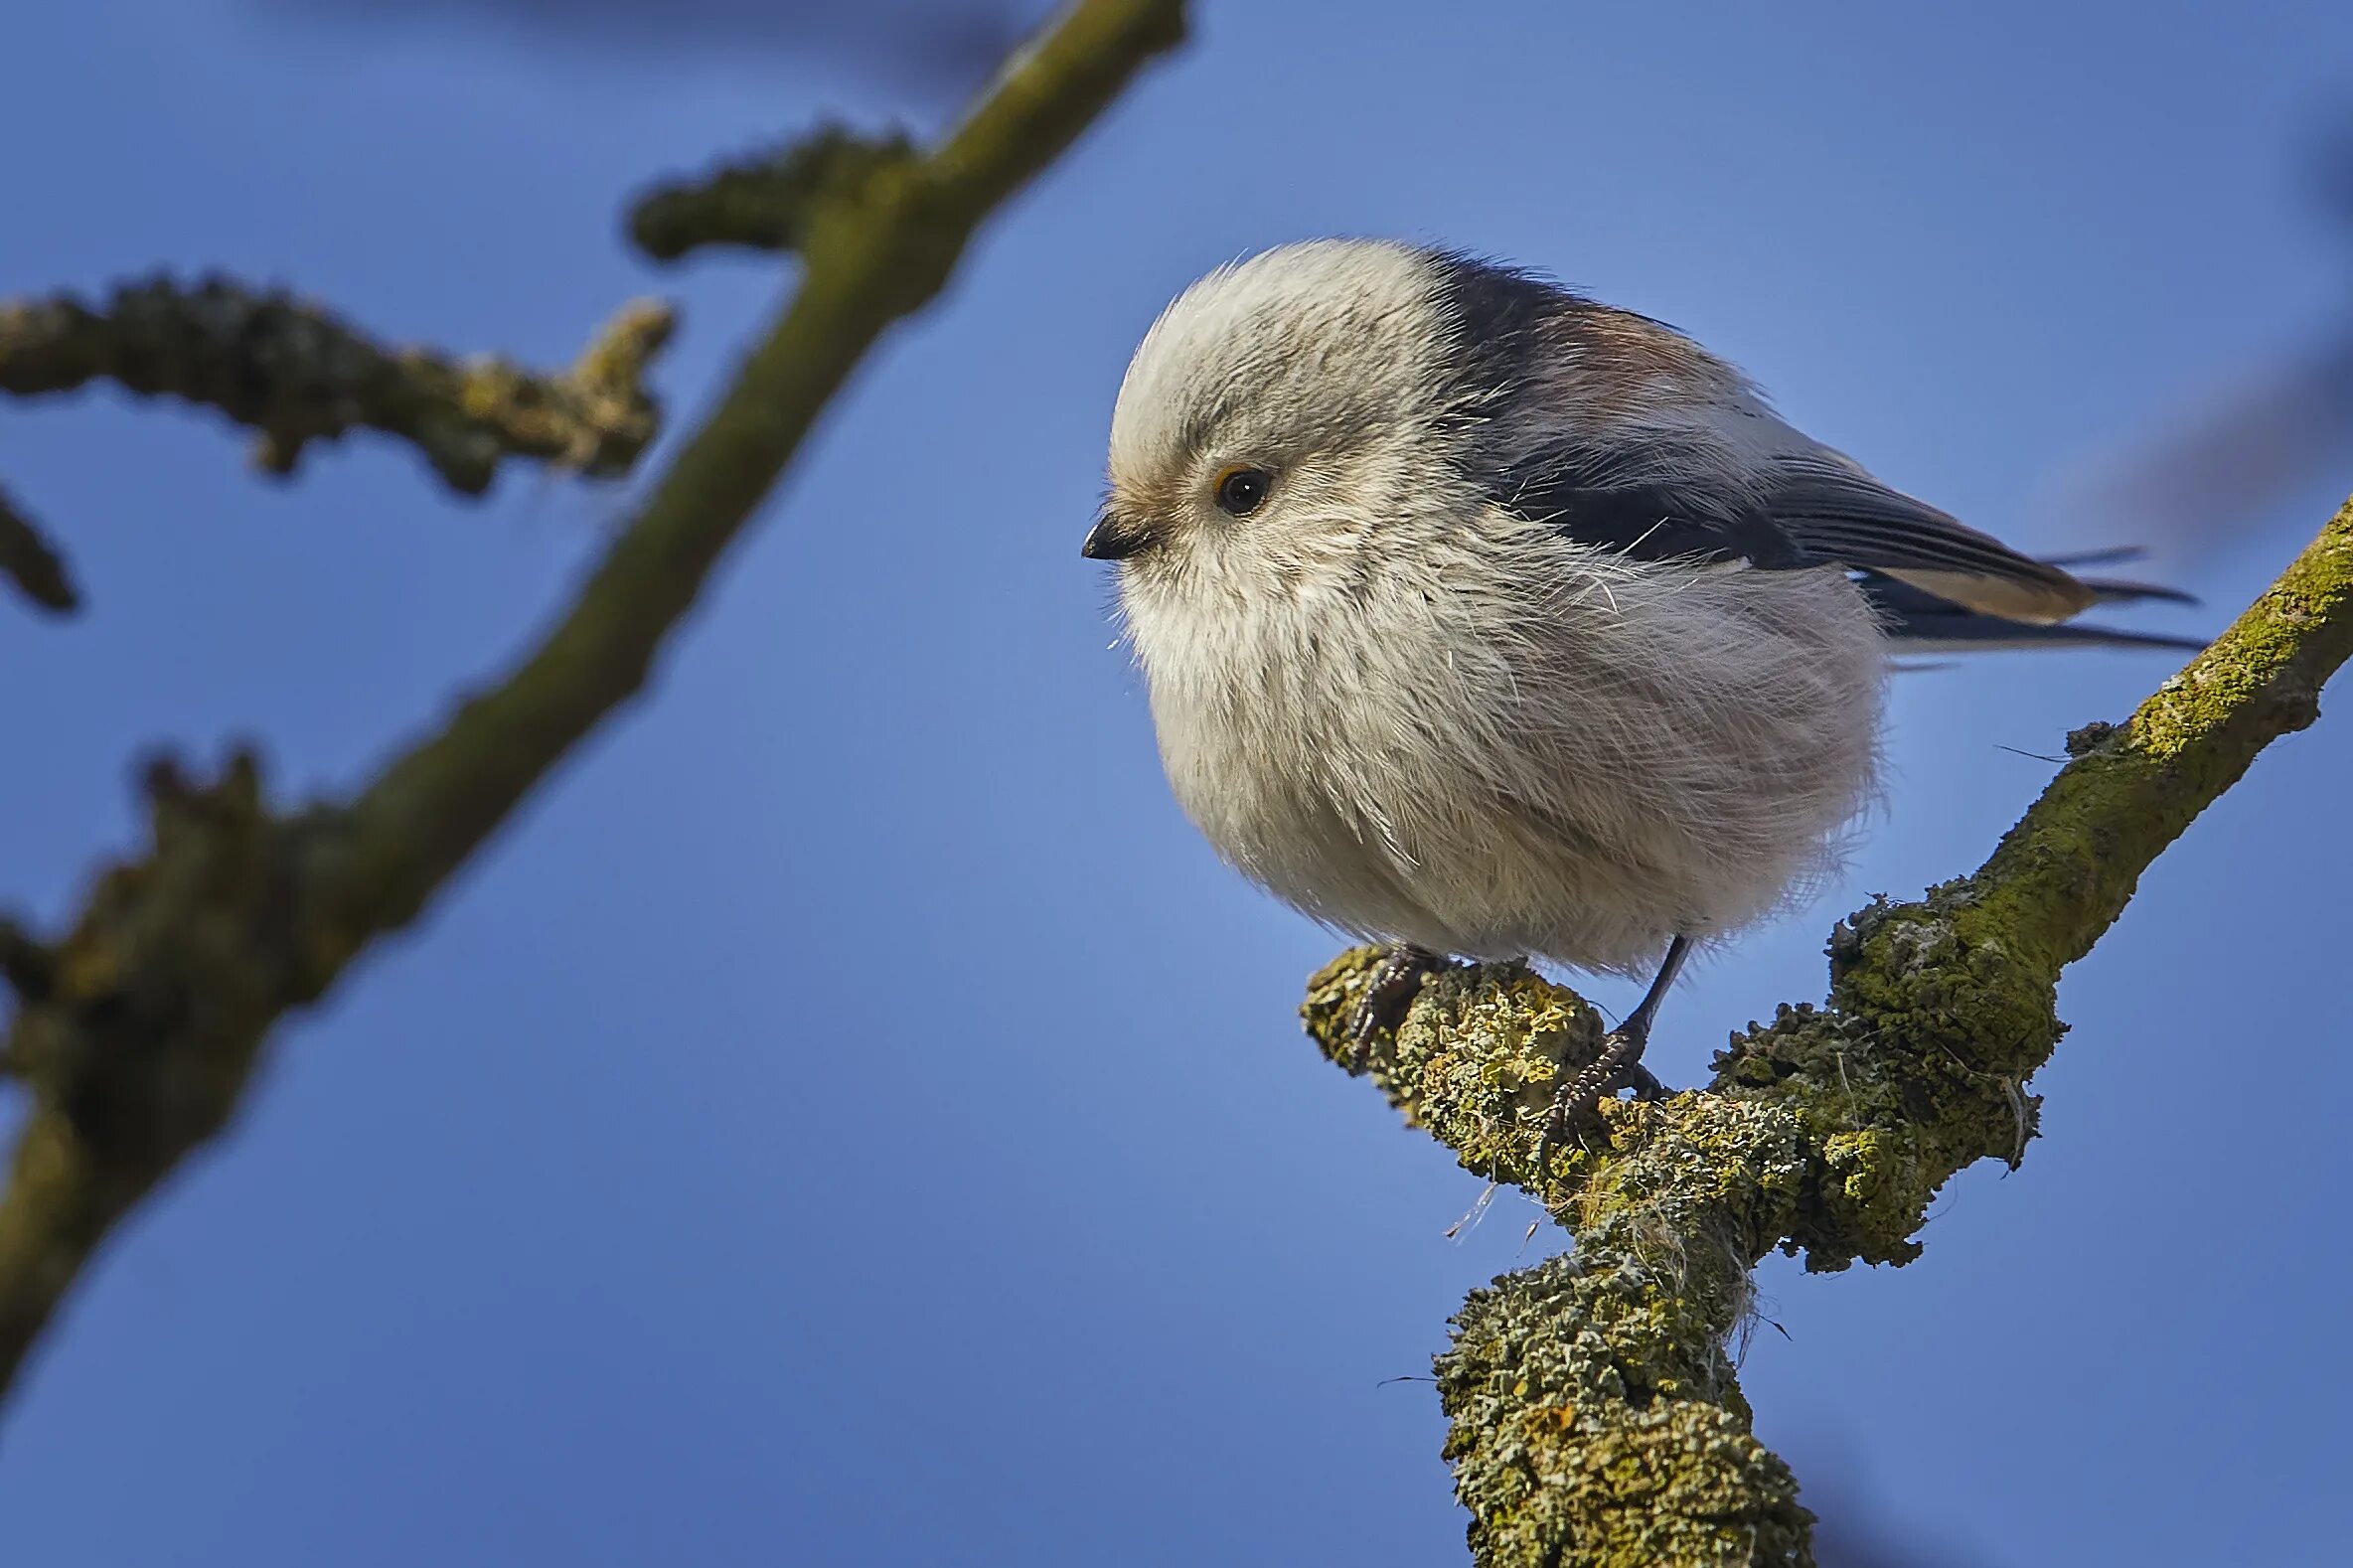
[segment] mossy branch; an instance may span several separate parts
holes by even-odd
[[[2347,504],[2269,591],[2120,726],[2095,725],[2070,737],[2071,761],[1977,871],[1901,906],[1879,899],[1833,931],[1828,996],[1735,1035],[1706,1087],[1658,1103],[1607,1103],[1585,1135],[1536,1168],[1550,1084],[1597,1051],[1602,1026],[1582,999],[1515,966],[1461,968],[1432,977],[1371,1065],[1376,1085],[1478,1175],[1537,1191],[1575,1238],[1574,1252],[1472,1295],[1437,1369],[1475,1558],[1482,1564],[1809,1563],[1810,1522],[1786,1466],[1755,1441],[1725,1346],[1747,1313],[1750,1270],[1777,1246],[1818,1270],[1912,1259],[1929,1200],[1952,1176],[1979,1159],[2019,1160],[2040,1104],[2025,1088],[2060,1039],[2055,983],[2118,917],[2143,870],[2277,738],[2315,720],[2320,687],[2353,653],[2353,501]],[[1354,950],[1313,980],[1304,1017],[1328,1055],[1343,1063],[1343,1024],[1371,970],[1370,950]]]
[[[823,184],[796,222],[804,270],[788,307],[744,362],[710,419],[684,444],[556,624],[521,664],[347,801],[273,810],[250,757],[235,758],[216,782],[193,783],[169,765],[149,769],[153,845],[140,858],[104,874],[68,932],[52,942],[0,929],[0,973],[19,993],[5,1058],[33,1098],[0,1206],[0,1387],[4,1387],[95,1246],[124,1213],[233,1115],[269,1028],[289,1010],[316,999],[378,938],[404,925],[588,732],[641,690],[662,647],[771,489],[818,414],[888,326],[937,294],[979,224],[1061,154],[1148,61],[1182,38],[1182,0],[1079,0],[1019,56],[942,147]]]
[[[0,392],[25,396],[59,393],[106,379],[139,395],[168,395],[214,408],[255,431],[254,461],[269,474],[291,475],[310,442],[337,440],[355,426],[371,428],[410,442],[452,489],[469,496],[487,490],[504,458],[534,458],[604,478],[624,473],[657,432],[658,407],[642,383],[645,369],[673,330],[673,313],[658,301],[634,300],[602,328],[572,368],[553,374],[533,373],[495,356],[458,360],[429,349],[383,347],[327,311],[277,290],[255,290],[217,276],[188,285],[159,277],[118,286],[95,308],[71,295],[0,303]]]

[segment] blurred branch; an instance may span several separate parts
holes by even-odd
[[[458,361],[428,349],[385,349],[324,310],[277,291],[255,291],[217,276],[189,286],[161,277],[120,286],[95,310],[71,295],[0,303],[0,391],[21,396],[63,392],[104,378],[140,395],[170,395],[215,408],[256,431],[255,460],[266,472],[290,475],[308,442],[338,439],[355,425],[373,428],[413,443],[450,487],[468,495],[485,491],[504,457],[533,457],[603,477],[624,472],[655,434],[659,412],[641,378],[674,326],[670,308],[654,301],[633,301],[606,324],[570,371],[543,376],[490,356]]]
[[[105,874],[64,938],[0,940],[5,973],[20,994],[7,1058],[33,1097],[0,1209],[0,1385],[7,1381],[107,1229],[235,1112],[266,1033],[286,1011],[318,998],[374,940],[407,923],[578,741],[641,689],[661,648],[778,478],[813,421],[886,328],[939,292],[979,224],[1062,153],[1150,59],[1181,39],[1182,0],[1080,0],[1019,57],[949,140],[934,151],[824,182],[796,224],[804,272],[788,308],[747,358],[709,420],[686,442],[557,623],[520,665],[349,800],[283,813],[270,809],[251,758],[237,757],[213,784],[193,784],[168,765],[149,769],[153,845],[143,857]]]
[[[1499,1279],[1468,1300],[1437,1367],[1459,1496],[1471,1511],[1474,1555],[1482,1565],[1810,1561],[1810,1521],[1787,1467],[1756,1441],[1725,1345],[1748,1312],[1751,1269],[1777,1245],[1818,1270],[1912,1259],[1928,1202],[1949,1177],[1980,1158],[2020,1159],[2040,1103],[2023,1088],[2060,1038],[2054,985],[2121,913],[2143,869],[2276,738],[2316,719],[2320,687],[2353,653],[2353,501],[2348,503],[2267,593],[2120,726],[2093,725],[2069,738],[2073,758],[1978,871],[1900,906],[1878,899],[1832,933],[1827,1002],[1790,1008],[1732,1039],[1708,1087],[1653,1104],[1607,1102],[1581,1146],[1553,1150],[1549,1171],[1535,1168],[1550,1083],[1596,1051],[1601,1027],[1587,1003],[1515,966],[1461,968],[1432,977],[1371,1068],[1377,1086],[1480,1176],[1537,1190],[1575,1239],[1574,1253]],[[1312,981],[1304,1017],[1329,1057],[1344,1062],[1343,1026],[1372,962],[1362,948],[1344,955]]]
[[[0,575],[9,579],[30,602],[54,614],[68,614],[79,609],[79,597],[61,554],[21,511],[5,491],[0,491]]]
[[[798,248],[810,203],[819,191],[871,178],[884,169],[913,162],[918,153],[903,136],[867,139],[841,127],[828,127],[794,144],[765,155],[723,164],[697,178],[660,185],[639,199],[630,213],[629,228],[634,244],[654,259],[669,261],[707,246],[733,246],[783,252]]]

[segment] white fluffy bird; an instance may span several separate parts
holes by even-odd
[[[1675,331],[1523,272],[1451,252],[1384,241],[1321,240],[1278,248],[1204,276],[1164,311],[1129,365],[1111,425],[1108,501],[1083,553],[1118,563],[1121,613],[1147,679],[1166,770],[1179,802],[1225,861],[1319,922],[1393,949],[1358,1023],[1361,1042],[1443,958],[1541,958],[1577,970],[1652,976],[1648,993],[1555,1109],[1625,1086],[1656,1091],[1638,1061],[1659,1003],[1692,947],[1757,921],[1817,875],[1872,791],[1890,646],[2191,643],[2067,624],[2095,602],[2181,595],[2086,579],[2022,554],[1892,488],[1781,420],[1745,377]]]

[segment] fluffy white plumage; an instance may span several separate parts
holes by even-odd
[[[1476,958],[1540,955],[1579,969],[1631,972],[1655,961],[1672,934],[1721,934],[1757,918],[1823,864],[1832,839],[1869,793],[1884,654],[1871,609],[1841,571],[1707,570],[1588,545],[1490,499],[1463,448],[1502,434],[1455,390],[1462,331],[1431,255],[1401,245],[1325,241],[1274,251],[1200,281],[1164,313],[1134,358],[1112,421],[1113,509],[1148,524],[1154,543],[1124,561],[1120,601],[1150,692],[1168,774],[1182,806],[1226,860],[1300,909],[1347,933]],[[1741,397],[1738,377],[1696,357],[1620,399],[1626,419],[1688,418],[1694,391]],[[1240,463],[1276,476],[1267,505],[1242,519],[1218,511],[1212,493],[1218,473]]]
[[[1109,501],[1086,553],[1119,560],[1121,611],[1147,680],[1167,773],[1182,806],[1227,862],[1299,908],[1344,933],[1472,958],[1541,957],[1581,970],[1640,973],[1679,936],[1705,942],[1762,917],[1821,870],[1873,789],[1889,628],[1977,640],[2131,639],[2058,624],[2098,598],[2146,597],[2162,590],[2076,581],[1894,490],[1779,419],[1743,376],[1671,330],[1505,268],[1400,243],[1322,240],[1277,249],[1203,277],[1165,311],[1134,356],[1112,417]]]

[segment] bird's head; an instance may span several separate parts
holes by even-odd
[[[1429,252],[1380,240],[1318,240],[1281,247],[1208,274],[1171,304],[1148,333],[1127,371],[1112,421],[1107,505],[1082,549],[1091,558],[1120,561],[1128,585],[1190,583],[1243,593],[1298,585],[1340,566],[1384,524],[1469,483],[1449,464],[1448,390],[1459,334]]]

